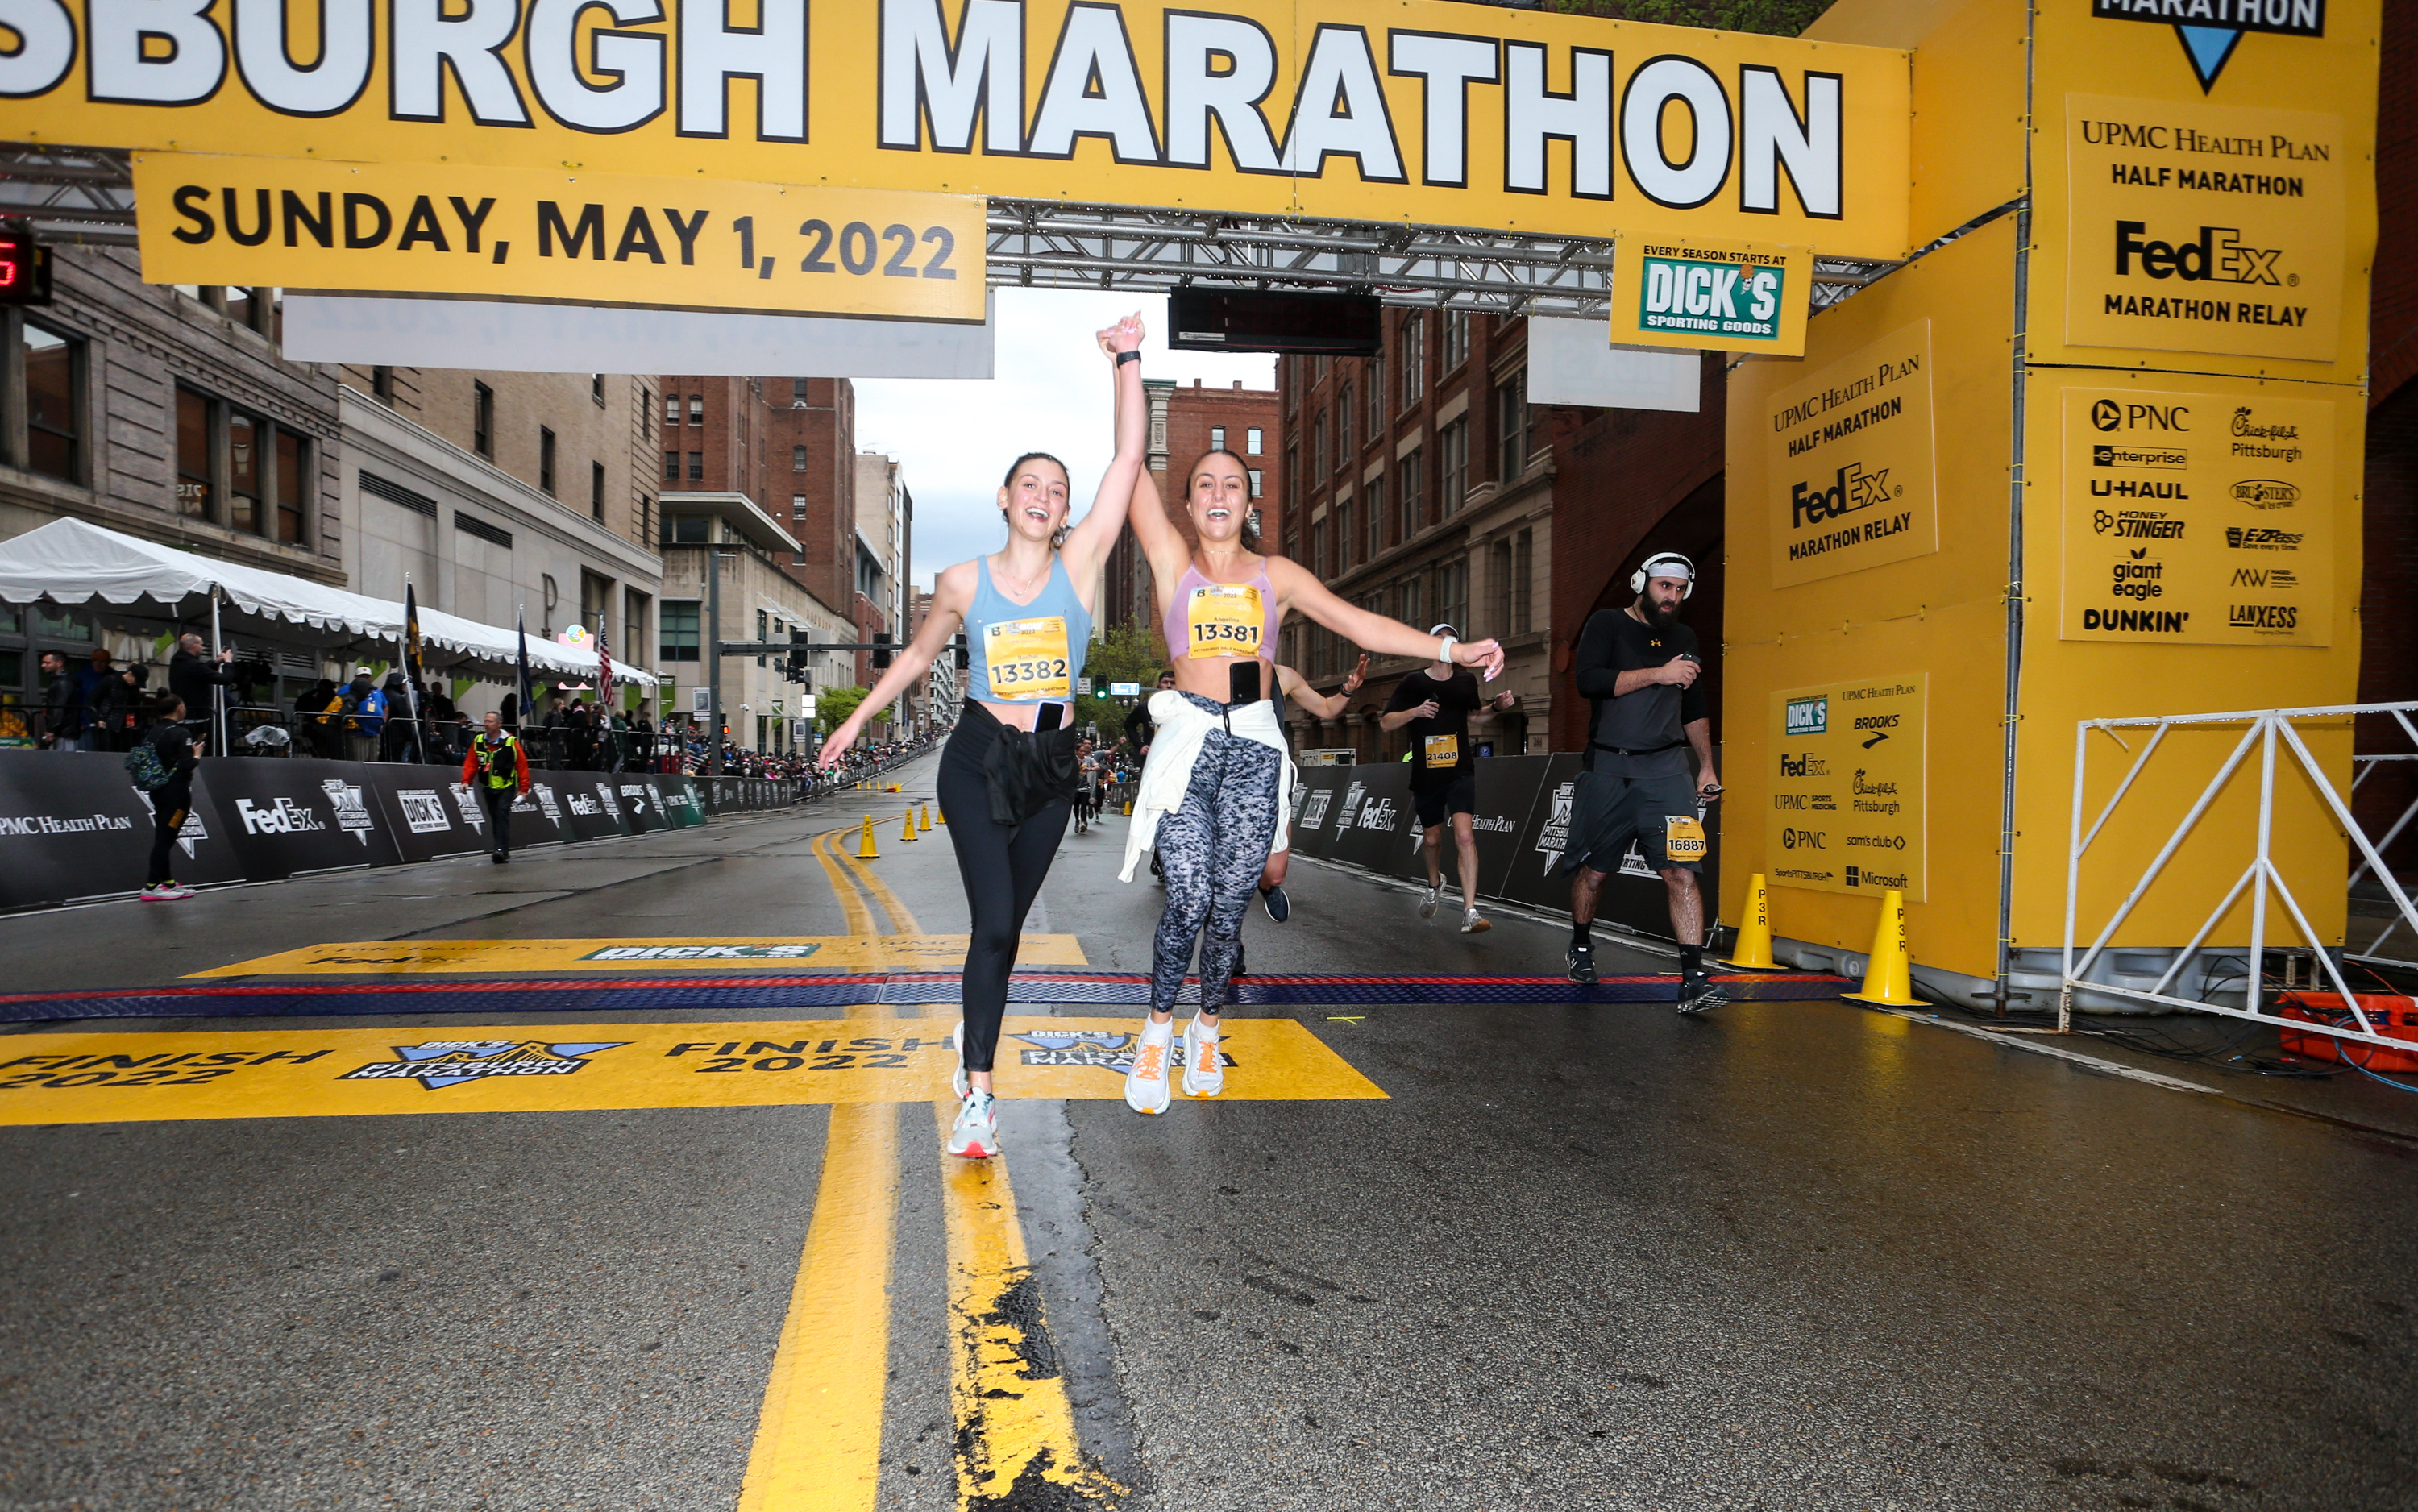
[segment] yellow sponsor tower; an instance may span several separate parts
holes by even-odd
[[[2055,1006],[2078,719],[2348,704],[2356,691],[2368,273],[2374,243],[2379,0],[2068,0],[2032,9],[2014,0],[1845,0],[1807,31],[1807,38],[1913,50],[1909,263],[1809,321],[1802,359],[1750,359],[1733,368],[1728,397],[1723,912],[1739,917],[1749,874],[1765,873],[1782,960],[1839,959],[1871,940],[1884,891],[1902,891],[1917,983],[1980,1003],[2003,981],[2015,1009]],[[2079,918],[2106,919],[2242,734],[2238,726],[2170,735],[2163,783],[2131,792],[2085,867]],[[2168,873],[2217,881],[2151,893],[2114,943],[2152,953],[2184,946],[2240,871],[2257,790],[2254,772],[2205,816]],[[2340,833],[2302,784],[2278,784],[2275,860],[2291,877],[2342,877]],[[2309,732],[2311,749],[2347,792],[2351,740],[2348,726]],[[2339,941],[2345,903],[2340,888],[2301,890],[2319,937]],[[2089,814],[2106,802],[2130,757],[2111,744],[2086,782]],[[2247,895],[2210,938],[2237,947],[2249,937]]]

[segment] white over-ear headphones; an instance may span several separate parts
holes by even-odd
[[[1683,555],[1674,552],[1664,552],[1649,557],[1632,575],[1630,581],[1632,592],[1642,594],[1649,579],[1659,576],[1665,577],[1678,576],[1684,579],[1683,600],[1691,596],[1695,571],[1692,562]],[[1680,572],[1658,572],[1656,569],[1675,564]]]

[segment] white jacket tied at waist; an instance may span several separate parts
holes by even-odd
[[[1140,775],[1120,881],[1131,881],[1138,860],[1153,851],[1159,820],[1182,805],[1205,740],[1213,729],[1230,728],[1234,736],[1254,741],[1278,751],[1281,757],[1276,827],[1270,854],[1288,849],[1291,794],[1295,773],[1273,700],[1263,700],[1219,713],[1207,710],[1174,690],[1155,692],[1147,706],[1156,728]]]

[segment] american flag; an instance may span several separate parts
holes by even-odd
[[[600,625],[595,638],[599,662],[597,713],[600,723],[608,719],[612,709],[614,687],[613,668],[606,634]]]

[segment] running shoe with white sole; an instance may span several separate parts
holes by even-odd
[[[1729,994],[1723,987],[1710,983],[1707,972],[1698,971],[1683,975],[1676,1009],[1682,1015],[1691,1015],[1724,1005],[1730,1001]]]
[[[1002,1153],[997,1126],[996,1100],[990,1092],[977,1091],[962,1098],[960,1111],[952,1127],[946,1149],[949,1155],[965,1158],[990,1158]]]
[[[953,1029],[949,1041],[956,1048],[956,1064],[953,1072],[952,1084],[955,1094],[962,1101],[967,1095],[971,1086],[964,1061],[964,1023],[961,1018]]]
[[[1566,955],[1568,980],[1574,984],[1588,985],[1596,983],[1599,978],[1591,943],[1574,943],[1569,946]]]
[[[1129,1107],[1138,1112],[1152,1115],[1163,1113],[1171,1101],[1169,1064],[1173,1037],[1173,1023],[1162,1023],[1147,1022],[1126,1077],[1125,1095]]]
[[[1186,1024],[1184,1090],[1188,1097],[1216,1097],[1223,1092],[1224,1075],[1219,1036],[1201,1033],[1201,1018],[1197,1016]]]
[[[146,887],[140,894],[140,901],[150,902],[177,901],[195,896],[194,890],[172,882],[154,887]]]
[[[1280,924],[1288,922],[1290,913],[1289,897],[1281,885],[1260,890],[1265,910],[1272,921]]]
[[[1424,920],[1432,919],[1440,905],[1441,887],[1433,887],[1423,892],[1417,909],[1418,917]]]
[[[1473,907],[1465,909],[1459,931],[1464,934],[1481,933],[1491,930],[1491,923],[1480,915],[1477,909]]]

